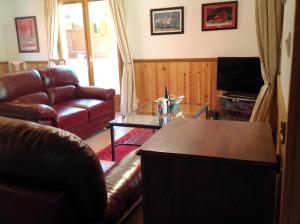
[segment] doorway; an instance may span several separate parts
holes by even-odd
[[[61,53],[67,64],[73,67],[78,76],[81,85],[93,85],[98,87],[115,89],[117,94],[120,94],[119,68],[119,62],[116,32],[114,26],[112,17],[110,11],[108,0],[101,0],[95,1],[89,0],[77,0],[77,1],[70,3],[66,1],[59,4],[59,17]]]

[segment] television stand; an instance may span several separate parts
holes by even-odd
[[[228,97],[234,98],[247,99],[252,100],[256,100],[257,96],[258,95],[246,93],[236,92],[226,92],[222,94]]]
[[[239,93],[225,93],[219,97],[219,101],[220,115],[222,120],[232,120],[245,121],[249,121],[255,104],[256,99],[257,95],[247,95],[243,94],[239,95]]]

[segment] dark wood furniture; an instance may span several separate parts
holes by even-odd
[[[161,224],[170,223],[175,224],[192,223],[215,224],[219,223],[242,224],[264,224],[273,223],[274,218],[276,170],[276,156],[269,124],[259,124],[235,121],[225,121],[181,119],[172,121],[142,146],[139,152],[141,156],[142,168],[143,201],[144,217],[144,224]]]

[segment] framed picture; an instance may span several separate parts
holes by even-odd
[[[170,8],[150,9],[151,29],[151,35],[155,35],[174,34],[180,34],[184,33],[184,7],[174,7]]]
[[[237,20],[238,12],[237,10],[238,6],[238,2],[236,1],[232,1],[230,2],[224,2],[205,4],[202,5],[202,30],[205,31],[217,30],[232,29],[237,29]]]
[[[39,47],[37,29],[36,22],[36,18],[35,16],[32,16],[28,17],[21,17],[15,18],[16,29],[18,42],[19,52],[39,52]]]

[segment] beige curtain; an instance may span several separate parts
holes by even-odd
[[[125,115],[137,108],[137,100],[136,95],[135,78],[134,73],[133,62],[130,51],[127,38],[126,31],[126,23],[124,3],[123,0],[109,0],[111,12],[113,17],[114,22],[117,34],[118,44],[121,55],[123,62],[123,71],[121,87],[121,105],[120,109],[121,115]]]
[[[261,63],[262,71],[262,76],[264,81],[264,85],[261,89],[254,107],[250,121],[253,122],[265,122],[269,121],[271,109],[273,104],[276,100],[274,97],[274,93],[276,89],[276,77],[279,72],[280,58],[280,48],[282,29],[282,19],[283,15],[282,10],[282,0],[256,0],[256,25],[258,45]]]
[[[58,54],[57,50],[58,38],[58,11],[57,0],[44,0],[44,10],[45,16],[46,30],[47,38],[48,56],[49,60],[52,59],[57,58]]]

